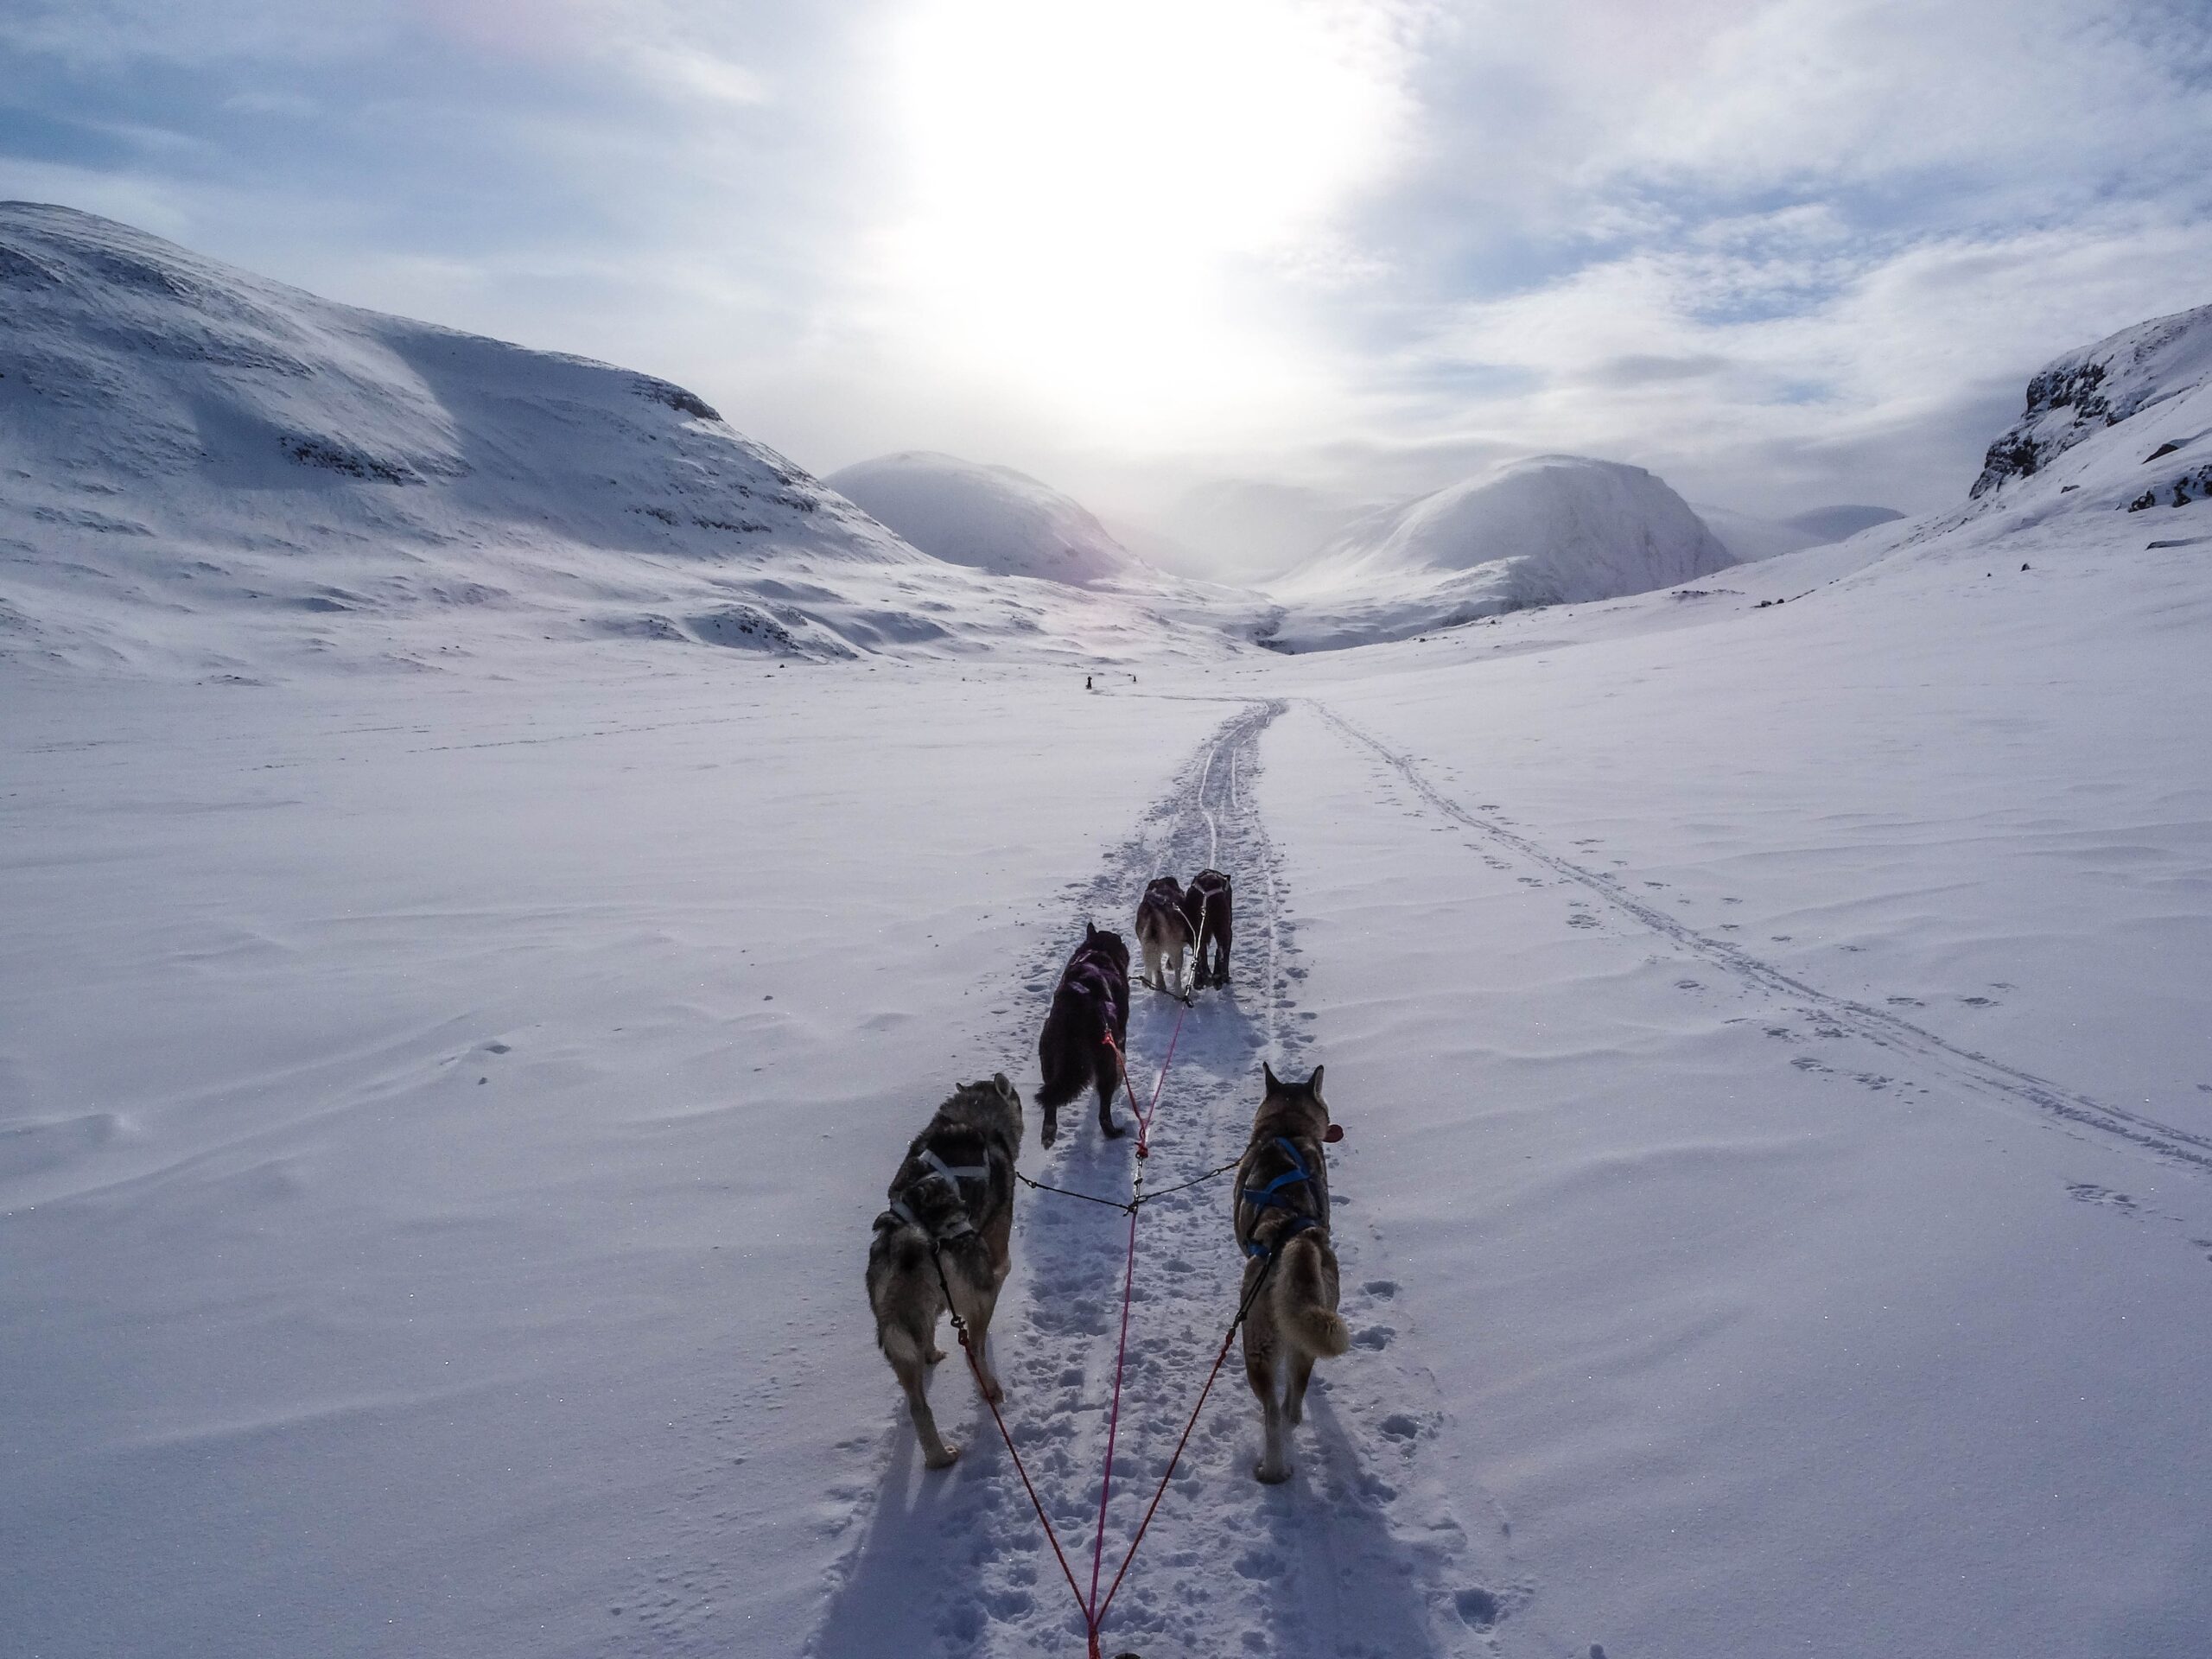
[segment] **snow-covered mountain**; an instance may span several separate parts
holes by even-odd
[[[1128,573],[1135,561],[1090,511],[1069,496],[1015,469],[931,452],[902,452],[858,462],[828,474],[824,481],[914,546],[938,558],[1002,575],[1020,575],[1084,585]]]
[[[1969,496],[1981,505],[2049,510],[2064,495],[2080,493],[2071,508],[2119,506],[2133,512],[2183,505],[2212,494],[2212,305],[2143,322],[2053,360],[2031,380],[2022,417],[1992,445]]]
[[[818,658],[1010,648],[1084,660],[1174,647],[1215,654],[1227,646],[1211,625],[1182,627],[1128,601],[1013,584],[927,556],[776,453],[735,431],[693,392],[651,376],[344,306],[226,265],[125,226],[64,207],[0,205],[0,653],[44,662],[260,677],[310,659],[430,666],[479,655],[499,642],[608,639],[646,645],[696,644]]]
[[[1013,590],[1035,603],[1039,592],[1069,602],[1118,603],[1138,632],[1151,626],[1165,630],[1164,638],[1242,642],[1268,632],[1277,623],[1279,607],[1255,592],[1164,570],[1135,554],[1077,500],[1014,468],[928,452],[904,452],[854,464],[827,475],[825,481],[915,546],[937,558],[998,577],[1018,578]]]
[[[1667,587],[1726,568],[1737,561],[1688,505],[1661,480],[1640,467],[1581,456],[1547,455],[1522,460],[1360,520],[1308,563],[1267,588],[1288,613],[1272,643],[1294,651],[1346,645],[1399,638],[1532,607],[1611,598]]]

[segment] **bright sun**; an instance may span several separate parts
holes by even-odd
[[[1327,222],[1350,191],[1380,168],[1393,147],[1400,99],[1388,41],[1371,26],[1381,10],[1261,0],[1122,0],[1108,5],[1050,0],[924,0],[901,23],[894,45],[894,110],[910,184],[906,213],[891,235],[883,273],[908,326],[969,375],[1084,409],[1103,435],[1166,437],[1234,411],[1262,411],[1306,379],[1257,302],[1274,277],[1344,263]]]

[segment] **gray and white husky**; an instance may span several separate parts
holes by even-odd
[[[989,1080],[961,1085],[913,1141],[888,1190],[889,1206],[874,1222],[865,1278],[880,1344],[906,1396],[928,1467],[944,1469],[959,1455],[942,1440],[926,1397],[927,1366],[944,1357],[935,1341],[938,1321],[950,1306],[969,1329],[982,1390],[995,1403],[1003,1394],[986,1347],[991,1318],[1009,1266],[1015,1162],[1024,1130],[1020,1096],[1002,1073]]]
[[[1265,1090],[1236,1180],[1232,1204],[1236,1240],[1248,1258],[1241,1293],[1251,1301],[1242,1334],[1247,1379],[1262,1406],[1266,1446],[1254,1473],[1262,1483],[1282,1483],[1293,1472],[1287,1452],[1288,1427],[1300,1422],[1304,1396],[1315,1359],[1343,1355],[1349,1347],[1349,1332],[1338,1313],[1338,1267],[1329,1235],[1329,1197],[1324,1143],[1340,1139],[1321,1092],[1322,1066],[1303,1083],[1282,1082],[1263,1064]]]

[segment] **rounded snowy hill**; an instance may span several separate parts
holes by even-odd
[[[1521,460],[1357,522],[1308,563],[1268,587],[1288,612],[1272,643],[1287,649],[1316,649],[1390,639],[1535,606],[1601,600],[1668,587],[1729,567],[1736,559],[1684,500],[1656,475],[1634,466],[1580,456],[1547,455]]]
[[[962,652],[1005,646],[1078,658],[1128,650],[1223,649],[1217,629],[1163,631],[1156,617],[1115,597],[1021,588],[929,556],[781,456],[734,430],[692,391],[642,373],[341,305],[203,257],[129,226],[61,207],[0,203],[0,657],[41,664],[259,677],[311,660],[422,667],[552,641],[618,641],[637,651],[702,645],[798,657]]]
[[[937,558],[1002,575],[1019,575],[1084,586],[1128,574],[1137,563],[1093,514],[1071,498],[1017,470],[929,452],[903,452],[864,461],[828,474],[823,481],[916,547]]]

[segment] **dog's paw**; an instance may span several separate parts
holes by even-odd
[[[943,1448],[941,1455],[925,1453],[925,1466],[931,1470],[940,1470],[950,1467],[958,1459],[960,1453],[958,1447],[947,1444]]]
[[[1256,1479],[1263,1484],[1279,1484],[1287,1481],[1293,1471],[1290,1465],[1272,1466],[1262,1461],[1255,1465],[1254,1472]]]
[[[1049,1148],[1053,1146],[1057,1139],[1057,1125],[1050,1121],[1040,1126],[1040,1142],[1043,1147]]]
[[[981,1391],[987,1401],[995,1405],[1001,1403],[1004,1398],[1004,1390],[1002,1386],[994,1376],[985,1380],[981,1386]]]
[[[1102,1134],[1108,1139],[1121,1138],[1128,1132],[1124,1127],[1111,1120],[1101,1122],[1100,1127]]]
[[[925,1356],[925,1363],[933,1365],[942,1362],[946,1357],[944,1351],[932,1347]]]

